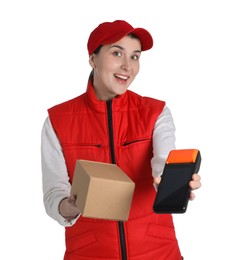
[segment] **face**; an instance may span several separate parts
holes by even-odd
[[[99,100],[109,100],[113,98],[126,92],[127,89],[135,78],[139,71],[139,60],[141,53],[141,45],[140,40],[136,38],[132,38],[129,36],[125,36],[125,37],[114,43],[110,45],[103,45],[98,54],[93,54],[90,58],[90,64],[94,71],[94,78],[93,85],[97,96]]]

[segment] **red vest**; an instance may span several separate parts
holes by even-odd
[[[140,96],[130,91],[112,100],[111,106],[108,106],[108,102],[97,100],[92,86],[89,82],[87,92],[78,97],[49,109],[50,119],[62,147],[69,175],[71,181],[73,176],[76,159],[83,159],[117,164],[135,183],[136,187],[130,212],[129,220],[123,223],[114,221],[85,218],[81,216],[72,227],[66,227],[65,237],[66,241],[66,249],[64,260],[118,260],[122,259],[141,260],[182,260],[180,253],[171,215],[167,214],[153,214],[152,207],[155,196],[151,167],[152,149],[152,135],[155,122],[162,111],[166,103],[154,99]],[[108,130],[111,125],[112,133]]]

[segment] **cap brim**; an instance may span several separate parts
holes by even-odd
[[[115,37],[110,37],[107,41],[103,41],[103,44],[110,44],[120,40],[122,38],[127,35],[132,33],[133,34],[138,37],[141,43],[141,50],[144,51],[151,49],[153,45],[153,39],[150,33],[146,30],[142,28],[135,28],[127,32],[122,32],[121,34],[117,34],[113,36]]]
[[[153,44],[153,39],[150,33],[146,30],[142,28],[136,28],[131,31],[128,33],[133,33],[135,35],[140,39],[141,43],[142,52],[143,51],[148,50],[152,48]]]

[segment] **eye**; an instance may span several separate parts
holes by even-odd
[[[138,55],[134,55],[130,58],[133,60],[138,60],[139,58],[139,56]]]
[[[122,55],[120,51],[114,51],[113,54],[114,56],[121,57]]]

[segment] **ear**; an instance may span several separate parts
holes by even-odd
[[[89,63],[93,70],[96,66],[95,59],[95,56],[92,54],[89,58]]]

